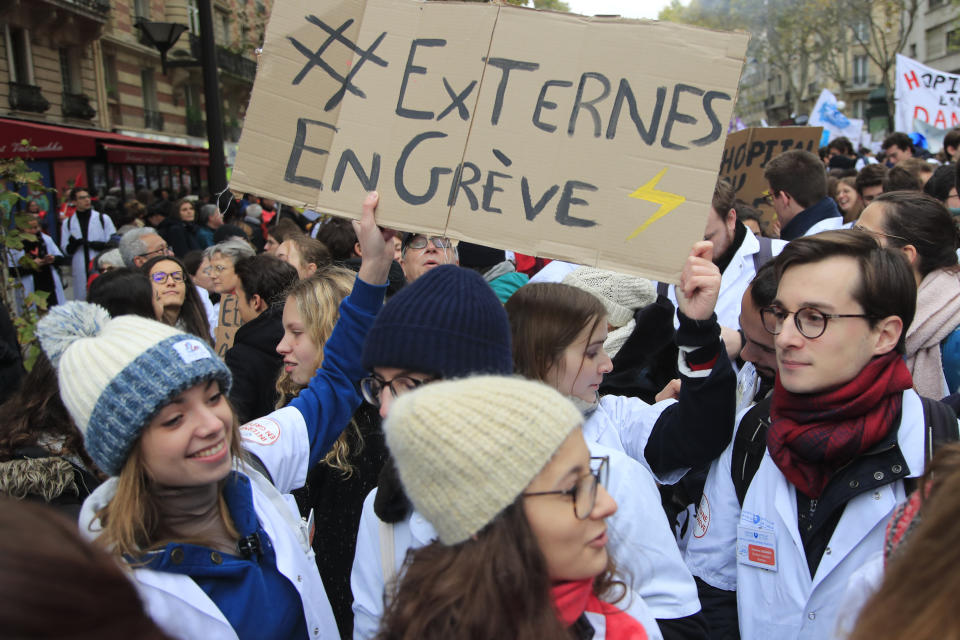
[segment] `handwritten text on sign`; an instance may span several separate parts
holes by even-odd
[[[947,129],[960,126],[960,75],[951,74],[922,64],[915,60],[897,53],[896,60],[895,121],[897,131],[910,132],[915,130],[914,119],[941,129]]]
[[[490,245],[671,278],[677,275],[689,245],[701,235],[747,37],[655,23],[592,19],[479,3],[426,3],[398,0],[339,3],[327,12],[305,0],[282,0],[275,4],[231,187],[356,218],[364,191],[381,191],[381,221],[393,227],[441,233]],[[676,196],[681,204],[666,213],[657,198],[629,197],[660,175],[656,190]],[[684,44],[693,36],[704,46],[693,50]]]

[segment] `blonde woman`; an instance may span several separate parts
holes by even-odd
[[[317,531],[313,541],[318,567],[342,635],[349,638],[352,634],[350,574],[364,498],[375,486],[386,456],[386,451],[377,410],[365,402],[355,413],[350,423],[323,459],[308,473],[306,492],[298,496],[304,511],[313,510],[316,521],[328,524]],[[288,293],[283,312],[284,335],[276,350],[283,356],[283,370],[277,382],[280,399],[278,407],[284,406],[301,391],[324,360],[324,346],[339,318],[339,304],[350,292],[355,275],[353,271],[340,267],[326,266],[294,285]]]

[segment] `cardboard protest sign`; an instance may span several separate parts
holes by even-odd
[[[909,133],[917,130],[914,124],[915,120],[943,129],[948,129],[960,126],[960,75],[951,74],[929,67],[903,55],[897,54],[896,59],[895,118],[895,130]]]
[[[221,296],[218,326],[215,330],[215,350],[218,356],[223,358],[225,354],[233,345],[236,331],[243,323],[239,311],[237,294],[226,294]]]
[[[747,44],[747,34],[715,32],[676,24],[574,16],[489,3],[419,2],[412,0],[352,0],[320,4],[307,0],[280,0],[274,5],[230,188],[260,194],[285,202],[356,219],[365,193],[375,188],[382,196],[377,218],[385,226],[428,233],[676,281],[691,244],[701,238]]]
[[[751,128],[732,133],[727,138],[718,175],[730,181],[739,199],[762,211],[765,224],[775,220],[775,213],[772,206],[765,199],[769,186],[764,176],[764,168],[775,157],[788,150],[799,149],[817,153],[823,129],[819,127],[773,127],[769,128]]]

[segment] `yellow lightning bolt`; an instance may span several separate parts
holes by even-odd
[[[667,166],[648,182],[629,195],[628,197],[653,202],[661,205],[657,212],[636,229],[626,239],[631,240],[642,232],[654,222],[663,217],[684,202],[686,198],[678,194],[658,190],[654,188],[667,171]]]

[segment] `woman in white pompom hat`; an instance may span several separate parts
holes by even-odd
[[[39,323],[38,332],[43,348],[57,368],[62,399],[84,437],[84,446],[97,466],[112,477],[86,499],[80,517],[81,531],[94,539],[129,568],[149,614],[171,635],[181,638],[340,638],[316,565],[310,542],[312,523],[302,521],[286,493],[303,485],[308,469],[326,454],[362,400],[356,387],[366,372],[360,364],[360,347],[382,303],[393,250],[391,238],[379,230],[373,217],[378,198],[373,193],[365,199],[363,216],[356,229],[365,254],[353,291],[340,306],[340,321],[325,346],[326,357],[306,388],[287,406],[241,427],[226,398],[231,382],[230,372],[205,341],[155,321],[129,315],[111,319],[103,308],[81,302],[56,307]]]

